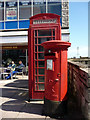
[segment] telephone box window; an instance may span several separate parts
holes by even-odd
[[[39,82],[44,82],[45,81],[45,77],[43,76],[39,76],[38,79],[39,77]]]
[[[39,75],[44,75],[45,73],[45,69],[38,69]]]
[[[38,44],[40,44],[48,40],[46,39],[48,38],[38,38]]]
[[[52,40],[55,40],[55,38],[54,36]]]
[[[45,62],[43,61],[38,61],[38,66],[40,67],[44,67],[45,66]]]
[[[45,49],[41,46],[38,46],[38,50],[39,52],[43,52],[44,50]]]
[[[44,59],[44,53],[38,53],[38,59]]]
[[[38,36],[51,36],[51,30],[38,30]]]
[[[45,89],[44,84],[39,84],[39,90],[44,90]]]
[[[54,37],[48,37],[44,38],[38,38],[38,44],[40,44],[46,41],[53,40],[56,38]]]

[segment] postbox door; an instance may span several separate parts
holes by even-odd
[[[44,49],[41,45],[41,43],[46,42],[44,41],[55,40],[56,38],[56,29],[54,28],[52,29],[38,29],[34,30],[34,82],[33,86],[34,84],[33,88],[34,87],[33,91],[34,89],[33,93],[34,99],[35,97],[35,96],[39,98],[41,97],[42,95],[44,97],[44,92],[43,95],[42,94],[42,92],[46,91],[45,90],[45,64],[44,53]]]
[[[61,77],[60,72],[60,55],[59,53],[56,59],[56,57],[54,58],[53,59],[51,55],[51,59],[49,55],[49,60],[47,55],[46,60],[46,67],[47,65],[46,70],[46,77],[47,75],[45,87],[46,88],[45,93],[45,98],[49,99],[50,100],[59,101],[60,99],[60,82],[61,84],[60,77]]]

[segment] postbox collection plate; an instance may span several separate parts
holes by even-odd
[[[53,70],[53,60],[51,59],[47,59],[47,70]]]

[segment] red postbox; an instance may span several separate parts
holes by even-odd
[[[44,108],[44,112],[46,115],[53,116],[53,115],[56,116],[63,115],[65,112],[66,108],[64,107],[66,103],[67,98],[66,94],[67,96],[67,48],[70,47],[71,43],[62,41],[60,40],[50,40],[52,41],[48,41],[41,44],[44,47],[45,51],[45,62],[46,70],[45,68],[46,74],[45,89],[45,93]]]

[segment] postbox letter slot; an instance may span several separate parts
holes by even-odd
[[[55,81],[59,81],[59,79],[55,79]]]

